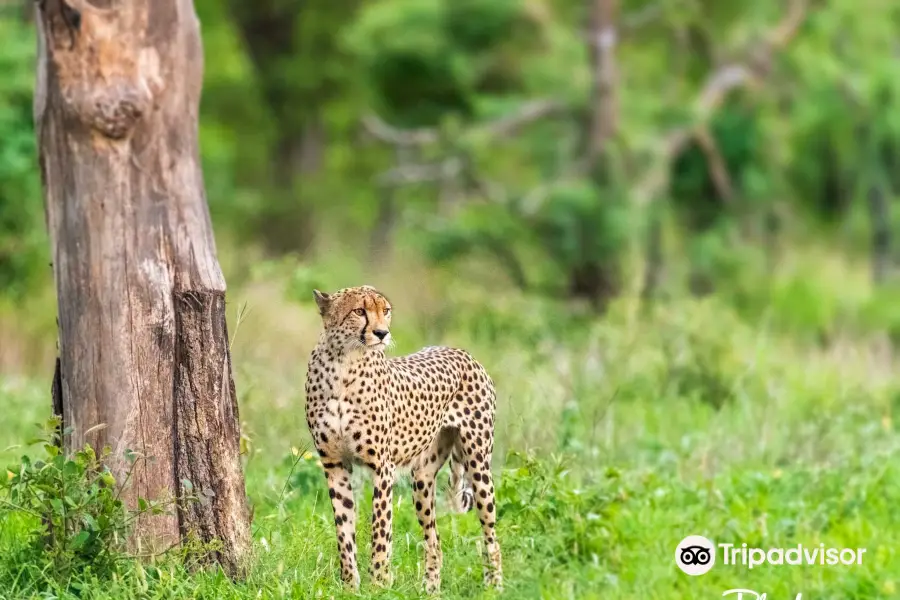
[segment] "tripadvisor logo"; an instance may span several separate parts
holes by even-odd
[[[817,547],[807,547],[802,544],[789,548],[773,548],[766,550],[759,548],[748,547],[745,543],[738,547],[733,544],[719,544],[723,557],[723,563],[727,565],[741,565],[751,569],[766,564],[779,566],[784,565],[832,566],[839,565],[849,566],[862,564],[863,557],[867,550],[863,548],[831,548],[821,544]]]
[[[783,565],[796,566],[844,566],[861,565],[866,552],[866,548],[829,548],[822,544],[808,548],[802,544],[789,548],[771,548],[767,550],[751,547],[745,543],[738,546],[734,544],[715,544],[710,540],[702,536],[692,535],[683,539],[678,545],[675,552],[676,565],[685,573],[692,576],[706,574],[716,563],[716,547],[722,551],[722,565],[742,566],[750,570],[765,565],[779,566]]]

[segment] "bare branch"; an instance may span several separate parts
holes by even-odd
[[[730,203],[733,199],[734,193],[732,181],[723,157],[719,151],[717,143],[708,128],[702,127],[695,131],[694,138],[705,155],[710,169],[711,178],[720,198],[726,203]]]
[[[367,131],[372,135],[382,141],[399,146],[414,146],[425,145],[436,142],[440,139],[437,130],[424,128],[405,130],[393,127],[385,122],[377,116],[373,114],[363,117],[362,122]]]
[[[517,134],[521,128],[544,118],[564,113],[568,107],[563,103],[555,100],[544,99],[526,103],[519,111],[483,125],[473,127],[473,133],[486,135],[491,138],[501,138]]]
[[[538,186],[534,188],[523,197],[520,204],[520,213],[526,217],[532,217],[537,213],[555,190],[564,185],[576,182],[584,178],[589,169],[589,160],[583,159],[574,164],[563,176]]]
[[[763,80],[768,75],[776,52],[786,46],[796,34],[807,15],[807,0],[792,0],[785,18],[769,32],[754,50],[745,63],[731,63],[719,68],[707,78],[695,103],[695,124],[673,130],[665,136],[655,151],[658,162],[634,193],[639,204],[650,202],[668,185],[668,170],[671,160],[680,153],[691,139],[696,139],[703,149],[704,142],[704,130],[708,121],[730,92],[749,83]],[[711,162],[711,169],[715,170],[715,165]]]
[[[517,134],[522,127],[550,116],[564,113],[568,107],[562,102],[550,99],[543,99],[526,103],[518,111],[489,122],[474,126],[465,132],[464,135],[485,135],[491,138],[502,138]],[[369,115],[363,118],[363,125],[370,134],[384,142],[401,146],[421,146],[438,142],[441,138],[441,133],[437,128],[399,129],[391,126],[375,115]]]
[[[705,119],[719,107],[721,103],[730,91],[745,84],[752,79],[753,75],[750,69],[743,65],[727,65],[717,70],[707,79],[696,103],[695,109],[701,119]]]
[[[667,186],[669,163],[694,139],[706,155],[716,187],[723,198],[730,199],[734,193],[732,182],[723,159],[706,124],[731,91],[763,79],[768,74],[776,52],[788,44],[796,34],[806,17],[808,0],[791,0],[786,17],[752,48],[743,62],[737,61],[720,66],[708,76],[694,102],[694,124],[668,131],[653,150],[655,164],[635,191],[636,203],[644,204],[652,200]],[[597,139],[607,141],[614,132],[616,106],[608,97],[614,89],[615,67],[612,54],[616,40],[614,15],[617,3],[610,0],[595,0],[595,18],[591,34],[595,68],[603,77],[596,80],[595,101],[603,97],[606,110],[591,123]],[[556,100],[544,99],[526,103],[518,111],[490,122],[475,125],[463,132],[462,136],[483,135],[492,140],[516,135],[524,126],[548,117],[568,113],[567,105]],[[407,164],[396,167],[377,177],[378,184],[390,186],[442,181],[464,174],[464,161],[458,157],[453,156],[434,164]],[[397,129],[373,114],[363,118],[364,128],[375,138],[398,147],[419,147],[440,142],[443,136],[438,128]],[[520,208],[524,216],[532,215],[540,208],[552,192],[561,185],[584,176],[591,161],[581,160],[560,178],[532,189],[522,200]],[[621,27],[625,32],[648,23],[663,13],[662,5],[652,5],[636,13],[623,17]],[[484,189],[485,196],[494,201],[500,201],[509,195],[501,191]]]
[[[420,183],[445,183],[468,173],[468,179],[489,200],[496,201],[506,195],[494,186],[472,174],[465,158],[457,152],[432,164],[420,164],[403,162],[376,177],[376,184],[381,187],[395,187]],[[524,126],[550,116],[563,113],[567,108],[565,104],[556,100],[543,99],[526,103],[518,111],[490,122],[474,126],[461,135],[483,135],[490,139],[509,137],[519,132]],[[384,142],[391,144],[398,150],[418,148],[441,141],[441,131],[435,128],[423,128],[411,130],[402,130],[391,126],[375,115],[368,115],[361,121],[369,134]]]
[[[789,11],[784,21],[775,28],[768,37],[767,43],[769,52],[773,53],[784,48],[796,35],[800,27],[806,19],[808,12],[808,4],[807,0],[793,0],[790,5]]]
[[[435,164],[402,164],[381,174],[375,179],[380,186],[396,186],[427,182],[441,181],[457,176],[462,170],[462,160],[452,157]]]
[[[657,20],[664,15],[664,8],[662,3],[648,5],[638,10],[623,16],[621,24],[624,31],[628,33],[641,28]]]

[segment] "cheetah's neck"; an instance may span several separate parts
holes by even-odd
[[[354,367],[373,366],[389,362],[385,356],[383,349],[379,349],[359,347],[347,350],[341,345],[329,339],[324,334],[320,339],[314,351],[325,364],[332,364],[338,371],[347,370]]]

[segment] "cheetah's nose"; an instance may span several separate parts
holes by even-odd
[[[385,340],[383,339],[388,335],[389,331],[381,329],[377,329],[373,331],[373,334],[381,340]]]

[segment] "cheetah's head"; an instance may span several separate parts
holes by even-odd
[[[391,318],[391,306],[389,300],[372,286],[365,285],[360,287],[346,288],[329,294],[314,289],[314,297],[322,317],[326,336],[334,344],[345,352],[356,350],[366,350],[383,351],[392,341],[389,329]]]

